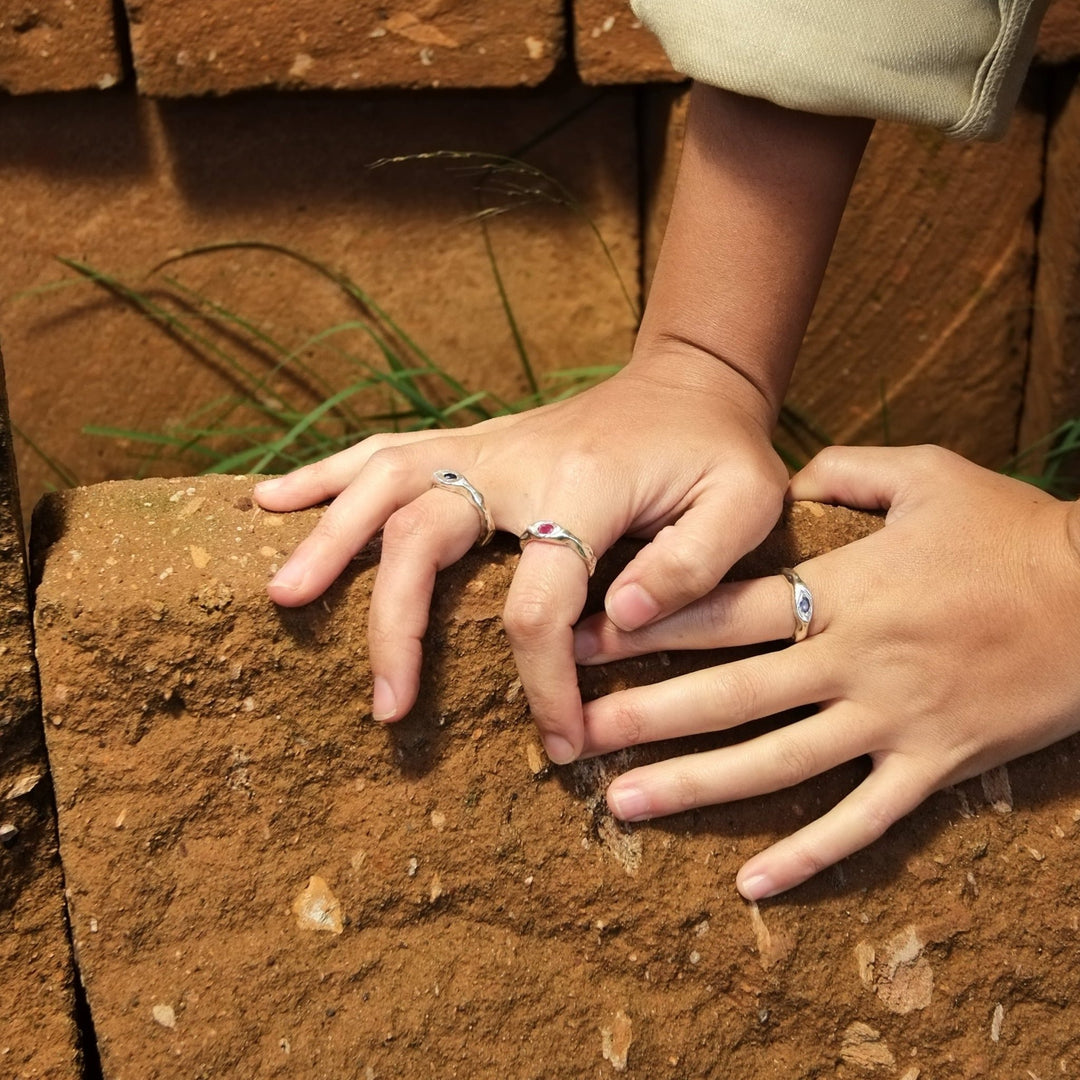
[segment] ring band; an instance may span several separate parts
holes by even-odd
[[[530,541],[540,541],[558,544],[569,547],[584,561],[589,577],[593,575],[597,561],[596,555],[590,545],[555,522],[548,520],[540,520],[527,526],[518,537],[522,550]]]
[[[808,635],[813,614],[813,597],[809,588],[793,568],[782,568],[780,572],[792,587],[792,605],[795,622],[792,637],[792,641],[796,643],[805,639]]]
[[[432,486],[460,494],[470,501],[478,513],[480,520],[480,531],[475,546],[485,546],[491,539],[495,530],[494,522],[481,493],[460,473],[450,470],[437,470],[432,475]]]

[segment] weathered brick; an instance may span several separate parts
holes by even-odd
[[[81,1075],[74,1022],[73,967],[65,919],[63,885],[41,721],[40,703],[32,640],[21,520],[2,365],[0,358],[0,1075],[18,1080],[74,1080]]]
[[[681,81],[684,77],[672,68],[658,40],[634,15],[626,0],[574,0],[574,52],[577,69],[583,81],[593,85],[666,81]]]
[[[290,4],[261,4],[251,0],[214,0],[195,11],[183,0],[126,0],[137,77],[141,92],[163,96],[218,94],[259,87],[356,89],[367,87],[471,87],[537,85],[550,74],[562,50],[563,22],[561,0],[519,0],[512,4],[492,4],[477,0],[390,6],[377,0],[305,0]]]
[[[256,511],[243,478],[105,485],[50,499],[36,543],[47,543],[37,617],[50,752],[56,777],[73,926],[107,1077],[452,1076],[525,1080],[610,1074],[630,1035],[625,1074],[642,1077],[861,1075],[873,1051],[929,1076],[951,1076],[957,1062],[986,1061],[985,1075],[1053,1074],[1076,1047],[1061,1005],[1080,996],[1074,940],[1080,853],[1075,793],[1080,740],[1073,739],[1009,766],[1012,813],[1005,784],[970,782],[933,797],[882,841],[792,894],[749,909],[733,890],[734,869],[752,852],[832,805],[866,774],[857,762],[785,792],[627,828],[609,818],[599,793],[610,775],[660,752],[645,748],[560,770],[545,765],[497,618],[517,555],[510,541],[471,555],[439,577],[420,703],[407,721],[385,728],[370,721],[364,628],[375,553],[366,551],[321,604],[276,612],[263,593],[271,568],[312,525],[317,511],[283,518]],[[801,506],[751,568],[761,574],[858,535],[868,524],[847,512]],[[670,676],[721,657],[669,655],[584,671],[586,693]],[[616,566],[600,565],[593,602]],[[715,745],[724,735],[687,743],[687,750]]]
[[[1047,63],[1061,63],[1080,56],[1080,0],[1054,0],[1047,12],[1041,28],[1036,55],[1036,60]]]
[[[507,96],[416,94],[370,97],[310,93],[159,103],[118,95],[91,94],[11,100],[0,113],[0,152],[9,156],[0,176],[0,223],[6,250],[0,265],[0,301],[13,418],[34,442],[86,482],[131,475],[140,465],[128,443],[82,435],[85,423],[157,432],[232,389],[229,376],[91,285],[17,298],[18,292],[68,276],[53,256],[74,255],[139,285],[154,283],[145,273],[170,252],[212,241],[251,238],[287,244],[350,274],[434,359],[468,385],[515,402],[529,392],[474,215],[482,206],[529,203],[528,197],[473,193],[477,179],[464,162],[433,162],[369,169],[369,163],[389,155],[445,149],[509,152],[552,129],[526,156],[566,186],[605,236],[631,293],[637,293],[638,244],[634,112],[631,92],[589,92],[577,87]],[[622,362],[630,354],[636,318],[589,225],[573,211],[543,202],[490,218],[490,234],[505,287],[539,378],[559,368]],[[292,346],[357,314],[355,308],[320,276],[277,256],[236,253],[190,261],[169,270],[191,286],[269,328]],[[23,489],[29,505],[57,476],[24,443],[19,447]],[[338,389],[355,380],[356,369],[322,348],[314,361]],[[356,337],[334,341],[376,363],[379,354]],[[297,405],[318,400],[298,391]]]
[[[112,0],[8,0],[0,9],[0,90],[15,94],[73,90],[94,87],[104,89],[116,85],[124,74],[114,26]]]
[[[1027,355],[1035,244],[1033,210],[1041,194],[1044,114],[1021,106],[1003,143],[957,145],[930,131],[878,124],[858,175],[789,393],[789,402],[836,442],[939,442],[985,465],[1000,466],[1013,454]],[[646,265],[653,265],[672,192],[685,115],[684,96],[663,107],[648,140],[662,151],[651,167]]]
[[[1046,160],[1044,197],[1038,235],[1038,257],[1031,345],[1031,359],[1027,376],[1019,443],[1020,448],[1028,448],[1069,419],[1080,417],[1080,89],[1075,72],[1063,72],[1058,78],[1063,104],[1051,128]]]

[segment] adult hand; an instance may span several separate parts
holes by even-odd
[[[482,493],[497,528],[518,534],[538,519],[554,520],[601,554],[623,534],[654,538],[611,586],[606,608],[613,621],[629,631],[674,611],[711,590],[735,560],[762,540],[779,516],[787,474],[769,442],[774,407],[750,382],[715,358],[675,350],[635,362],[606,382],[573,399],[456,431],[376,436],[321,462],[256,486],[257,500],[267,510],[286,511],[335,500],[270,584],[270,597],[283,606],[303,605],[318,597],[375,533],[383,528],[382,557],[369,609],[369,652],[374,681],[374,718],[389,722],[405,715],[417,699],[423,636],[436,572],[460,558],[476,541],[480,524],[475,505],[454,493],[432,488],[432,473],[443,468],[461,474]],[[524,549],[504,610],[504,622],[535,721],[552,760],[563,764],[579,755],[585,739],[571,633],[586,600],[586,564],[570,547],[531,542]]]
[[[636,821],[785,788],[864,754],[873,762],[869,776],[831,811],[747,861],[737,876],[737,888],[750,900],[781,893],[879,837],[889,826],[936,790],[1080,731],[1080,669],[1075,660],[1080,636],[1080,508],[935,448],[833,448],[822,452],[790,482],[789,496],[868,509],[889,508],[885,528],[864,539],[804,563],[797,570],[815,597],[810,636],[789,648],[592,701],[585,707],[585,753],[598,754],[639,743],[731,727],[797,706],[818,703],[817,714],[743,743],[630,770],[608,786],[607,800],[616,817]],[[792,587],[778,576],[718,587],[710,596],[636,633],[625,633],[601,616],[582,624],[575,640],[580,662],[597,663],[658,650],[726,646],[782,639],[792,634]]]

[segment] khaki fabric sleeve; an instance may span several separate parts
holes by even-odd
[[[862,116],[933,126],[959,139],[995,138],[1004,132],[1033,52],[1038,26],[1050,0],[631,0],[636,15],[659,37],[676,69],[700,81],[791,108],[826,114]]]

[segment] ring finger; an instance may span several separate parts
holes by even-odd
[[[796,624],[793,608],[793,586],[779,573],[762,578],[721,584],[706,596],[659,621],[632,632],[622,631],[601,613],[583,622],[575,633],[575,655],[579,664],[595,665],[622,658],[668,650],[710,649],[777,641],[792,637]],[[814,590],[814,611],[809,635],[819,634],[829,622],[827,585],[816,559],[799,566],[799,573]],[[817,601],[818,590],[825,602]]]

